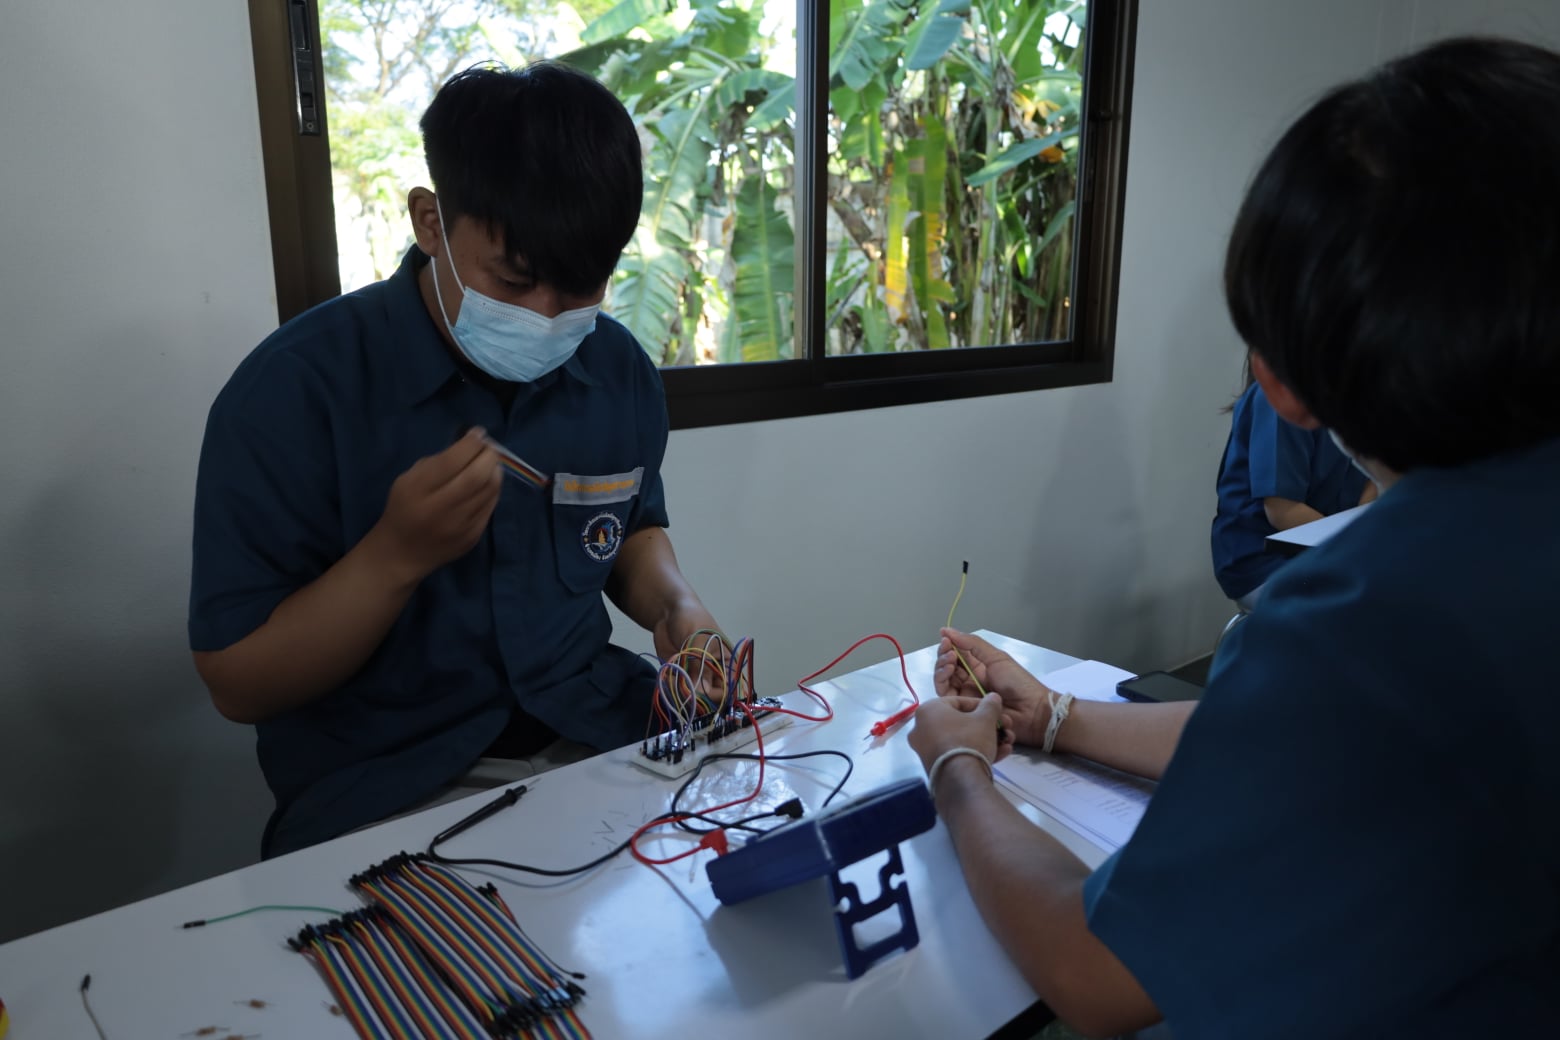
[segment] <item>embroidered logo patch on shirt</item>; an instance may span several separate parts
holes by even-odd
[[[623,523],[615,513],[603,512],[592,517],[583,527],[581,533],[581,540],[585,553],[592,559],[598,562],[608,562],[616,556],[621,546],[623,537]]]

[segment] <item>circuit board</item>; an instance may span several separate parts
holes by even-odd
[[[664,731],[644,740],[630,758],[633,763],[659,776],[676,779],[693,771],[706,756],[736,751],[756,741],[760,731],[765,738],[791,723],[793,717],[773,710],[785,707],[779,698],[765,696],[750,703],[751,716],[737,708],[695,717],[688,726]]]

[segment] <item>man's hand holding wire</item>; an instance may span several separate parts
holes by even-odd
[[[1016,742],[1038,746],[1042,744],[1050,712],[1047,698],[1051,691],[1007,654],[980,637],[949,628],[943,628],[933,682],[939,697],[978,698],[989,692],[1000,695],[1006,728]]]
[[[989,762],[999,761],[1011,751],[1012,743],[998,741],[999,725],[1002,721],[1002,701],[996,694],[990,694],[984,698],[947,696],[926,701],[917,709],[914,728],[909,735],[909,742],[927,769],[945,752],[957,748],[968,748],[978,752]]]
[[[481,539],[499,499],[503,473],[496,453],[488,446],[480,429],[473,429],[444,451],[418,460],[393,481],[382,516],[363,542],[377,549],[384,564],[413,585],[432,571],[466,554]]]
[[[675,643],[669,632],[665,639],[667,649],[663,650],[661,635],[657,633],[657,650],[663,661],[676,660],[688,674],[695,688],[703,695],[717,701],[724,699],[728,687],[733,681],[732,647],[720,632],[713,628],[713,619],[706,613],[702,619],[708,623],[689,629]],[[746,690],[745,696],[750,698],[755,695]]]

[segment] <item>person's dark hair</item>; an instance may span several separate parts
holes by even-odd
[[[622,103],[594,78],[562,64],[542,61],[517,70],[482,65],[459,73],[443,85],[421,119],[425,158],[445,219],[452,224],[461,215],[498,229],[510,256],[523,258],[534,276],[568,293],[589,294],[607,281],[637,226],[643,191],[641,148],[636,128]]]
[[[1560,435],[1560,55],[1534,46],[1492,39],[1458,39],[1430,46],[1326,95],[1286,133],[1257,173],[1236,221],[1225,264],[1226,296],[1236,329],[1286,386],[1354,451],[1398,470],[1465,463]]]

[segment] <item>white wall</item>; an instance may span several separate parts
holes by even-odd
[[[1447,36],[1470,34],[1502,35],[1552,47],[1560,46],[1560,7],[1551,0],[1479,0],[1475,4],[1464,0],[1396,0],[1392,7],[1409,7],[1407,44],[1412,47]]]
[[[0,42],[0,675],[0,940],[253,860],[269,798],[254,763],[252,733],[219,721],[193,672],[184,635],[194,471],[207,406],[238,361],[276,322],[246,7],[242,4],[173,0],[155,10],[110,0],[65,4],[8,4]]]
[[[268,804],[247,731],[214,715],[190,667],[184,636],[191,492],[204,411],[234,364],[273,325],[274,303],[244,5],[173,0],[152,17],[115,0],[13,5],[0,41],[0,488],[0,941],[237,865],[253,857]],[[775,692],[870,631],[890,631],[910,646],[930,642],[957,586],[959,560],[971,561],[971,582],[957,620],[1134,668],[1170,666],[1207,649],[1229,609],[1211,580],[1207,544],[1213,479],[1241,357],[1218,293],[1222,245],[1247,176],[1280,129],[1322,88],[1422,39],[1478,27],[1555,40],[1560,6],[1542,1],[1472,4],[1459,0],[1144,0],[1139,33],[1116,379],[1109,385],[675,433],[666,474],[683,565],[728,630],[757,637],[760,688]]]

